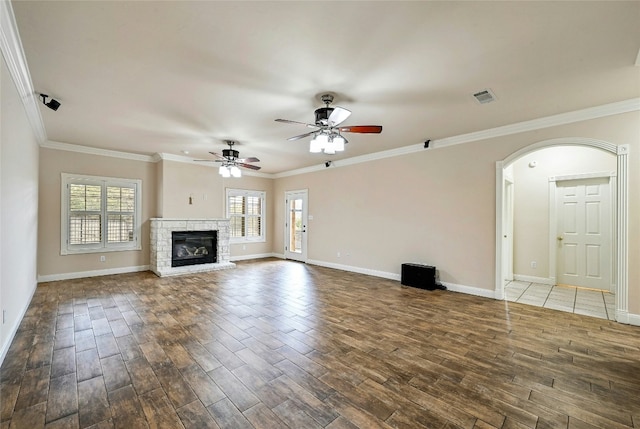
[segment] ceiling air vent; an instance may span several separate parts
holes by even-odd
[[[495,95],[494,95],[490,89],[487,89],[483,90],[473,94],[474,97],[478,103],[483,104],[489,103],[495,101],[496,99]]]

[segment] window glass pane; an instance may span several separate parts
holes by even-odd
[[[71,214],[69,218],[69,244],[80,244],[101,243],[101,216],[98,214]]]
[[[244,217],[238,216],[232,216],[230,219],[230,236],[233,237],[242,237],[244,228],[243,227],[244,221]]]
[[[232,215],[236,215],[243,214],[244,212],[244,197],[240,196],[230,196],[229,199],[229,214]]]
[[[135,207],[135,190],[132,188],[107,186],[107,210],[113,212],[113,211],[120,212],[133,212]]]
[[[256,216],[246,217],[246,237],[257,237],[261,236],[260,226],[261,226],[261,218]]]
[[[69,197],[70,211],[101,211],[101,186],[95,185],[71,184],[69,188],[70,193]]]
[[[247,198],[246,196],[247,202],[247,210],[246,214],[251,215],[260,215],[261,213],[261,199],[260,197],[248,196]]]
[[[107,240],[109,243],[126,242],[133,241],[133,215],[120,215],[108,214],[107,233]]]

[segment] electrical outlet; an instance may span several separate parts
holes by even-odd
[[[100,262],[106,262],[106,256],[102,255],[100,257]]]
[[[242,250],[246,250],[246,245],[243,244],[242,246]]]
[[[339,252],[337,252],[337,257],[340,258],[341,257],[341,253]]]
[[[530,263],[531,268],[536,269],[537,267],[537,262],[535,261],[531,261],[531,265]]]

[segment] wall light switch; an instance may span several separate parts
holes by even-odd
[[[106,262],[106,256],[102,255],[100,257],[100,262]]]

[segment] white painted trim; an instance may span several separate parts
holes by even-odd
[[[402,155],[414,153],[426,150],[421,142],[421,144],[402,147],[398,148],[344,159],[332,161],[331,166],[332,168],[341,167],[383,159],[389,158]],[[292,176],[325,170],[327,169],[323,161],[321,164],[303,168],[274,174],[274,178],[279,178]]]
[[[593,147],[616,154],[619,146],[602,140],[580,137],[565,137],[541,141],[540,141],[520,149],[510,155],[502,161],[505,167],[506,168],[518,159],[527,154],[537,151],[537,150],[554,146],[586,146]]]
[[[440,282],[447,287],[447,290],[454,292],[462,293],[470,295],[493,299],[499,299],[496,296],[495,291],[476,287],[457,284],[445,282]]]
[[[315,265],[335,269],[378,277],[397,281],[401,281],[401,275],[396,273],[387,272],[351,266],[315,260],[308,260],[307,263],[311,265]],[[445,282],[439,282],[446,286],[449,291],[464,293],[466,294],[488,298],[495,299],[495,294],[493,290],[484,289],[475,287]]]
[[[34,283],[32,290],[26,304],[22,309],[18,317],[14,319],[14,324],[11,326],[9,334],[6,338],[5,342],[0,350],[0,366],[1,366],[11,345],[19,327],[29,307],[34,295],[37,288],[37,283]]]
[[[53,274],[47,275],[38,275],[38,283],[73,279],[94,277],[101,276],[148,271],[150,269],[149,265],[138,266],[122,267],[99,270]]]
[[[628,157],[629,149],[629,145],[622,145],[616,148],[617,160],[617,170],[616,219],[616,234],[615,238],[616,246],[616,316],[619,312],[628,314],[628,258],[629,198],[629,161]]]
[[[40,144],[47,140],[46,132],[39,107],[39,97],[34,88],[26,59],[20,38],[11,3],[9,0],[0,1],[0,49],[4,58],[8,68],[24,107],[28,121],[34,133],[36,140]]]
[[[95,253],[119,251],[137,251],[142,249],[142,179],[115,178],[109,177],[66,173],[61,173],[61,219],[61,226],[60,255]],[[101,213],[105,215],[106,220],[107,209],[106,186],[118,186],[131,187],[135,188],[135,225],[134,242],[116,243],[109,244],[105,238],[104,241],[90,245],[72,245],[68,243],[69,233],[69,186],[75,182],[82,182],[91,184],[100,185],[104,196],[101,206]],[[106,223],[102,222],[102,236],[106,238]]]
[[[555,279],[553,278],[547,278],[539,277],[524,275],[514,274],[514,279],[515,281],[519,281],[540,284],[551,285],[555,285]]]
[[[583,121],[640,110],[640,97],[627,100],[556,115],[549,116],[489,129],[431,141],[428,149],[424,149],[424,143],[416,144],[346,159],[333,161],[332,168],[346,166],[430,150],[482,140],[510,135]],[[278,178],[291,176],[325,170],[325,165],[321,164],[274,174],[274,178]],[[569,142],[573,139],[566,139],[568,144],[575,144]]]
[[[567,181],[576,180],[590,179],[597,178],[605,178],[616,177],[616,171],[610,172],[599,172],[579,174],[559,176],[552,176],[548,178],[549,182]]]
[[[158,161],[152,156],[104,149],[85,146],[59,142],[49,140],[40,144],[41,147],[49,149],[67,151],[85,154],[110,157],[137,161],[154,163]]]
[[[432,141],[430,144],[436,147],[442,147],[499,137],[552,127],[619,114],[640,110],[640,97],[626,100],[565,113],[544,117],[480,131]]]
[[[616,310],[615,318],[617,322],[636,326],[640,326],[640,315],[631,313],[624,311]]]
[[[244,255],[234,256],[230,256],[230,261],[232,262],[249,260],[258,259],[270,258],[274,257],[277,258],[283,255],[279,255],[275,253],[265,253],[261,254]]]
[[[308,254],[308,235],[306,230],[309,226],[308,203],[309,200],[308,189],[304,189],[285,191],[284,194],[284,210],[285,224],[283,228],[284,235],[283,240],[284,247],[283,252],[285,258],[302,262],[307,262]],[[302,216],[305,230],[302,239],[302,251],[299,256],[288,250],[289,232],[287,225],[289,214],[288,212],[289,208],[287,203],[289,198],[294,198],[300,195],[303,199],[303,211]]]
[[[353,272],[361,274],[369,275],[386,279],[400,281],[401,279],[400,274],[393,273],[352,266],[351,266],[322,261],[309,259],[305,262],[311,265],[315,265],[344,271]]]
[[[504,227],[505,223],[504,216],[504,207],[505,171],[508,165],[501,161],[496,161],[496,169],[495,174],[496,178],[495,193],[496,193],[495,208],[496,217],[495,242],[496,260],[494,276],[495,281],[494,288],[494,294],[495,298],[501,300],[505,299],[504,287],[505,285],[503,261],[504,257],[503,253],[505,252],[503,239],[505,234]]]

